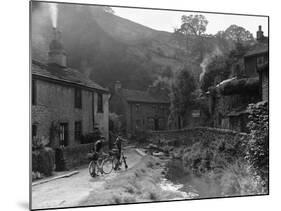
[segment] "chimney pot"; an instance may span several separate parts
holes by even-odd
[[[258,41],[263,41],[264,37],[262,29],[262,27],[260,24],[258,28],[259,28],[258,32],[257,30],[256,39]]]
[[[50,44],[49,46],[48,59],[48,64],[56,64],[63,67],[66,67],[66,55],[65,51],[61,42],[61,33],[57,28],[53,28],[53,39]]]

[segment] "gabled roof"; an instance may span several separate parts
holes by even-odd
[[[84,75],[82,73],[75,69],[70,68],[66,68],[56,65],[47,65],[38,61],[33,60],[32,63],[32,75],[38,76],[63,82],[70,83],[90,88],[106,92],[110,91],[108,89],[104,88],[98,84],[89,79]]]
[[[244,55],[246,56],[244,57],[249,57],[261,54],[268,53],[269,47],[268,49],[268,44],[266,43],[261,43],[256,45]]]
[[[147,91],[134,90],[122,89],[122,95],[126,100],[126,101],[130,102],[134,102],[151,103],[169,103],[169,99],[170,98],[159,95],[153,95],[151,94]]]

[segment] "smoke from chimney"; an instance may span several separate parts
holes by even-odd
[[[200,66],[202,69],[202,71],[199,77],[199,82],[201,82],[206,72],[206,69],[209,64],[215,56],[219,56],[223,54],[221,50],[220,50],[218,46],[216,46],[214,50],[209,54],[205,55],[205,56],[200,65]]]
[[[50,16],[51,14],[50,18],[51,16],[52,26],[55,28],[57,28],[57,24],[58,12],[57,4],[55,3],[51,3],[49,4]]]

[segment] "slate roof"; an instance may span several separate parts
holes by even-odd
[[[147,91],[134,90],[122,89],[122,96],[129,102],[134,102],[151,103],[169,103],[169,101],[168,97],[166,97],[158,95],[153,95],[151,94]]]
[[[223,84],[222,82],[217,86],[216,87],[220,92],[220,93],[224,95],[243,94],[247,94],[250,92],[257,92],[259,88],[259,77],[244,78],[238,79],[235,77],[230,80],[227,81],[227,79]]]
[[[38,61],[33,60],[32,63],[32,75],[34,75],[56,80],[63,82],[70,83],[82,86],[89,88],[95,89],[107,92],[109,92],[109,90],[103,87],[89,79],[80,72],[78,70],[66,67],[66,68],[58,66],[59,65],[47,65]]]
[[[259,44],[255,46],[245,54],[245,57],[249,57],[254,56],[259,54],[268,53],[269,47],[268,49],[268,44],[262,43],[263,44]]]

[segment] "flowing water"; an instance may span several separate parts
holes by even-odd
[[[183,168],[183,164],[181,160],[177,159],[172,159],[174,160],[169,161],[167,165],[167,170],[165,178],[163,180],[160,185],[161,185],[162,189],[171,190],[173,191],[182,193],[182,196],[184,199],[201,198],[219,197],[221,192],[221,191],[217,184],[216,184],[212,181],[207,181],[207,180],[195,175],[188,172]]]

